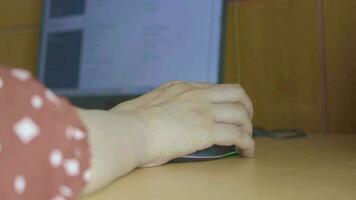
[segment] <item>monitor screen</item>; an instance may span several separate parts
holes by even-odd
[[[217,83],[219,81],[221,42],[221,34],[223,22],[223,0],[100,0],[45,0],[39,64],[39,78],[50,88],[60,95],[71,96],[126,95],[134,95],[146,92],[163,83],[173,80],[179,80]]]

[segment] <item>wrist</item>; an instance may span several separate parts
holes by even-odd
[[[122,119],[119,121],[126,121],[120,128],[125,130],[125,134],[129,135],[130,141],[130,146],[134,155],[133,157],[135,165],[134,167],[140,167],[144,165],[150,161],[153,156],[151,156],[151,150],[152,138],[149,133],[147,124],[143,117],[140,116],[138,112],[131,111],[115,110],[110,110],[109,112],[114,114]]]
[[[87,187],[86,191],[93,191],[128,173],[135,168],[142,165],[140,164],[145,162],[146,141],[143,124],[133,113],[104,111],[102,110],[86,110],[78,109],[79,114],[89,133],[89,141],[91,148],[92,155],[91,159],[92,167],[92,178]]]

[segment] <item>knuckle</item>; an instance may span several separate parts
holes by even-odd
[[[199,98],[200,94],[201,93],[197,90],[189,90],[182,92],[180,95],[180,97],[183,99],[195,99]]]
[[[170,81],[165,83],[161,86],[170,86],[174,84],[174,81]]]
[[[235,92],[237,93],[235,94],[241,94],[246,95],[246,90],[245,92],[244,88],[242,88],[239,84],[238,86],[234,85],[234,87],[233,85],[231,89]]]
[[[239,91],[244,91],[243,87],[239,84],[231,84],[229,85],[232,90]]]
[[[164,84],[163,86],[168,87],[170,87],[182,84],[183,82],[182,81],[174,80],[175,81],[170,81]]]
[[[189,89],[189,85],[186,83],[182,81],[175,81],[173,82],[171,87],[175,89],[176,90],[180,91],[184,91],[188,89]]]
[[[232,87],[238,88],[242,88],[242,86],[240,84],[236,83],[230,85],[232,85]]]
[[[184,83],[185,82],[178,80],[174,80],[176,81],[172,81],[171,84],[174,85],[183,85]]]
[[[246,96],[246,93],[244,89],[238,84],[223,84],[222,86],[221,84],[221,89],[224,91],[229,93],[233,95],[240,96]]]
[[[222,85],[225,86],[227,88],[234,90],[239,90],[243,89],[241,85],[236,83],[232,84],[226,84]]]

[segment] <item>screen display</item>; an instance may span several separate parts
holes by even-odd
[[[208,82],[217,83],[219,78],[223,5],[223,0],[83,0],[45,0],[43,22],[39,68],[39,77],[47,86],[59,94],[69,96],[116,95],[138,94],[146,92],[163,83],[173,80]]]

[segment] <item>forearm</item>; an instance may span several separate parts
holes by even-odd
[[[78,109],[79,114],[81,119],[88,129],[89,137],[89,142],[91,146],[91,152],[92,156],[91,161],[92,176],[89,183],[84,190],[84,194],[89,193],[101,188],[129,172],[140,165],[143,161],[146,143],[143,124],[128,113],[114,113],[109,111],[95,110],[88,110]]]

